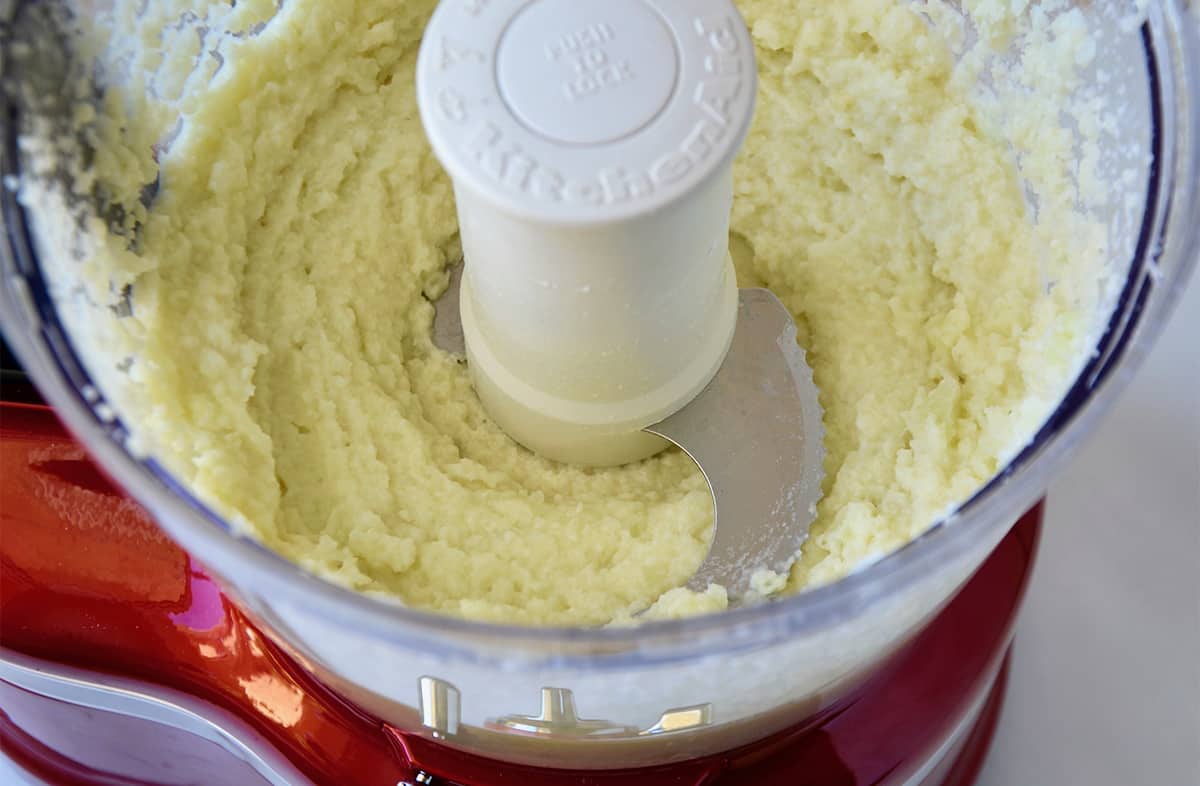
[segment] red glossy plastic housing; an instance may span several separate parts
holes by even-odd
[[[927,628],[856,693],[819,718],[746,748],[672,767],[633,771],[575,773],[506,765],[461,754],[399,732],[355,708],[316,681],[255,628],[200,567],[162,533],[143,510],[114,487],[44,406],[0,401],[0,659],[8,652],[85,670],[92,680],[133,680],[147,691],[189,696],[217,717],[238,719],[249,744],[278,751],[315,783],[343,786],[395,786],[430,774],[434,783],[473,786],[587,784],[591,786],[749,786],[964,786],[974,781],[994,729],[1003,694],[1006,656],[1042,525],[1040,507],[1027,514],[958,596]],[[256,784],[266,782],[248,764],[214,743],[164,724],[52,699],[0,680],[0,740],[7,755],[41,778],[54,784]],[[945,743],[979,705],[980,696],[988,697],[972,728],[946,749]],[[939,765],[913,779],[939,753]]]

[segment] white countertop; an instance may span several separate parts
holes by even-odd
[[[1200,786],[1200,282],[1194,281],[1163,339],[1115,409],[1052,489],[1042,551],[1019,630],[1008,700],[994,748],[978,786]],[[0,785],[23,783],[0,754]]]
[[[978,786],[1200,786],[1200,275],[1183,299],[1163,338],[1115,408],[1051,490],[1043,543],[1027,603],[1019,624],[1008,699],[994,747]]]

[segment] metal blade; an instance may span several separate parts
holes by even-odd
[[[460,262],[451,268],[448,288],[436,302],[432,335],[434,344],[445,352],[458,357],[466,357],[466,350],[460,308],[461,284],[465,265]]]
[[[708,480],[714,499],[716,522],[709,554],[687,586],[701,592],[711,584],[723,584],[732,600],[741,599],[756,588],[756,574],[768,570],[785,577],[806,539],[822,494],[824,452],[822,414],[815,385],[802,348],[796,342],[796,325],[783,303],[766,289],[747,289],[740,292],[739,317],[732,348],[714,380],[693,402],[663,422],[645,429],[676,444],[694,459]]]
[[[701,592],[711,584],[724,585],[732,602],[778,588],[806,540],[822,494],[824,452],[822,416],[818,393],[803,349],[796,343],[796,325],[783,303],[766,289],[747,289],[740,292],[738,322],[730,352],[716,377],[692,403],[662,422],[644,429],[679,446],[696,462],[709,484],[715,507],[714,535],[708,555],[687,586]],[[459,310],[459,290],[463,266],[453,269],[449,290],[438,300],[433,333],[435,345],[453,355],[466,355]]]

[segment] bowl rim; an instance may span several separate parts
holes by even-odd
[[[1051,476],[1073,452],[1091,425],[1111,406],[1162,331],[1200,254],[1200,225],[1186,219],[1200,213],[1199,194],[1185,184],[1200,182],[1200,93],[1176,100],[1182,76],[1200,74],[1197,41],[1165,38],[1163,9],[1154,3],[1141,34],[1150,81],[1153,162],[1148,176],[1146,205],[1136,251],[1115,309],[1094,353],[1033,440],[987,485],[916,539],[887,556],[834,583],[774,601],[683,620],[651,621],[635,627],[534,627],[474,621],[411,608],[345,588],[321,578],[236,531],[199,500],[154,459],[138,459],[122,445],[127,431],[118,418],[100,416],[97,398],[83,392],[96,390],[56,313],[39,266],[28,218],[13,189],[0,189],[0,215],[5,233],[0,262],[7,276],[0,286],[0,326],[14,351],[61,420],[114,479],[153,514],[157,522],[192,556],[206,558],[218,578],[250,570],[270,597],[290,597],[372,637],[413,649],[435,651],[476,662],[519,662],[561,668],[614,669],[683,660],[769,644],[784,638],[817,632],[852,619],[877,600],[894,595],[970,549],[985,534],[1008,528],[1041,497]],[[2,176],[17,176],[16,108],[4,95]],[[1166,248],[1176,256],[1164,275],[1157,266]],[[1187,36],[1187,23],[1175,18],[1174,36]],[[1167,242],[1169,227],[1191,235]],[[1175,116],[1163,111],[1184,106]]]

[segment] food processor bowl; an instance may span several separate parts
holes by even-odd
[[[471,622],[434,615],[349,591],[310,574],[250,539],[201,502],[161,464],[131,447],[130,433],[93,362],[97,348],[87,319],[121,317],[77,295],[71,246],[48,241],[52,220],[21,198],[21,177],[67,178],[65,169],[31,161],[19,139],[40,120],[54,124],[55,96],[70,58],[52,23],[52,3],[15,3],[4,8],[3,216],[5,235],[0,258],[0,318],[6,339],[63,421],[114,479],[149,510],[169,535],[222,580],[222,586],[272,637],[331,688],[397,728],[449,747],[501,760],[547,767],[618,768],[665,764],[734,748],[804,722],[845,697],[943,608],[1026,510],[1037,502],[1052,478],[1124,386],[1162,328],[1200,252],[1200,37],[1193,3],[1151,1],[1136,25],[1101,2],[1074,9],[1092,28],[1103,54],[1080,73],[1080,89],[1113,97],[1112,127],[1100,134],[1098,171],[1112,177],[1107,200],[1086,207],[1109,233],[1094,351],[1039,433],[987,486],[910,544],[840,581],[791,597],[710,616],[621,628],[530,628]],[[1030,79],[1007,82],[1001,74],[1021,70],[1019,42],[975,66],[981,101],[1029,88]],[[1039,122],[1087,135],[1086,120],[1045,112]],[[947,45],[964,55],[974,36],[968,23]],[[1037,184],[1029,182],[1031,213],[1039,213]],[[185,17],[170,21],[182,30],[202,23]],[[99,222],[113,218],[92,207]]]

